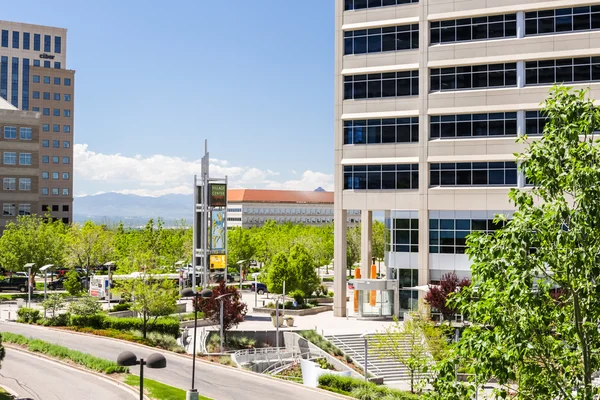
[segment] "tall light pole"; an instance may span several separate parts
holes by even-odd
[[[52,264],[48,264],[43,266],[40,268],[40,271],[44,273],[44,300],[46,300],[47,296],[47,273],[46,271],[54,267],[54,265]]]
[[[228,296],[235,294],[233,293],[227,293],[219,296],[214,299],[220,301],[220,352],[223,353],[224,349],[224,303],[223,299]]]
[[[24,267],[24,268],[28,270],[28,301],[27,306],[30,307],[31,300],[32,286],[32,282],[31,269],[37,264],[33,263],[26,263]]]
[[[144,364],[149,368],[155,369],[159,369],[166,368],[167,363],[166,359],[162,354],[158,353],[154,353],[149,355],[145,361],[142,357],[138,360],[136,355],[130,351],[126,351],[119,354],[117,358],[117,364],[121,366],[131,366],[140,365],[140,400],[144,400]]]
[[[198,400],[198,393],[195,387],[195,365],[197,353],[196,348],[197,326],[197,308],[198,298],[212,298],[212,290],[208,289],[205,289],[200,292],[196,292],[195,288],[187,288],[182,291],[182,297],[193,297],[194,317],[194,325],[193,348],[192,380],[191,390],[186,392],[186,400]]]
[[[108,283],[106,291],[106,295],[108,304],[108,310],[110,310],[111,304],[111,290],[112,284],[111,267],[115,265],[114,261],[110,261],[106,263],[103,265],[108,267]]]
[[[183,289],[183,271],[182,266],[185,262],[182,260],[180,260],[175,263],[175,266],[178,266],[179,272],[179,290],[180,296]]]

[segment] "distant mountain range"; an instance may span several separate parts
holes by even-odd
[[[75,198],[74,205],[74,222],[83,222],[87,220],[91,220],[98,223],[115,224],[121,221],[130,226],[143,226],[151,218],[157,219],[159,217],[163,219],[168,226],[179,220],[184,219],[191,223],[192,219],[193,201],[192,195],[166,195],[158,197],[152,197],[113,193],[102,194]]]
[[[74,222],[84,222],[88,220],[109,225],[117,224],[121,221],[128,226],[144,226],[150,218],[162,218],[167,226],[174,225],[176,221],[186,220],[188,224],[192,225],[193,195],[178,195],[174,194],[154,197],[114,193],[106,193],[96,195],[74,198]],[[320,186],[314,191],[325,191]]]

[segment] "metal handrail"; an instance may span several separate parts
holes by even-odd
[[[338,338],[334,335],[328,335],[335,340],[334,342],[330,340],[331,343],[339,348],[345,353],[357,364],[364,366],[364,354],[362,355],[350,347],[345,344],[342,340]],[[382,374],[382,371],[375,365],[366,359],[366,363],[368,367],[369,372],[373,373],[373,370],[377,371],[377,373]],[[358,358],[359,359],[363,358],[363,363],[358,362]],[[339,344],[335,342],[336,341],[340,343]]]

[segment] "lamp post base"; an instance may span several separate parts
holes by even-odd
[[[197,391],[196,389],[192,389],[187,391],[186,392],[186,400],[198,400],[199,396]]]

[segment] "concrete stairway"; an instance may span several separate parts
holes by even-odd
[[[391,357],[381,356],[379,350],[369,348],[368,355],[368,372],[378,377],[384,378],[384,382],[406,380],[410,380],[410,373],[407,368]],[[351,357],[354,363],[364,369],[364,338],[359,334],[341,334],[337,335],[326,335],[325,338],[340,349],[347,355]],[[404,347],[408,350],[409,346],[407,342],[402,342],[399,346]]]

